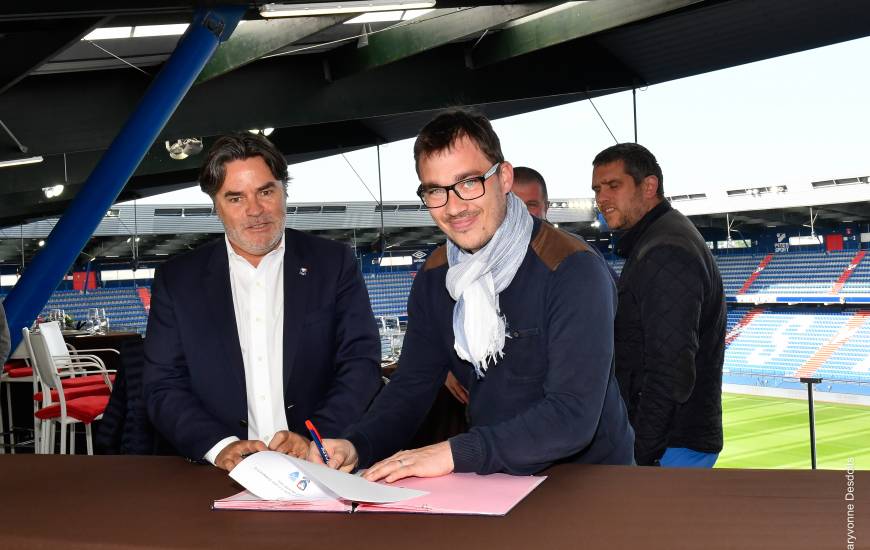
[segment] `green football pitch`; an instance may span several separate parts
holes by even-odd
[[[728,468],[781,468],[798,469],[811,468],[807,401],[802,400],[732,394],[723,394],[724,447],[715,467]],[[817,468],[844,470],[848,459],[853,459],[855,469],[870,470],[870,407],[815,402]]]

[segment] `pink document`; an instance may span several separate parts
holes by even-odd
[[[304,500],[263,500],[246,491],[214,502],[214,509],[241,510],[360,512],[382,512],[485,515],[504,516],[546,478],[538,476],[514,476],[503,474],[482,475],[463,473],[455,473],[435,478],[408,478],[395,482],[392,486],[424,491],[428,494],[396,502],[380,504],[364,503],[354,503],[338,499],[327,498]]]
[[[356,512],[394,512],[483,515],[504,516],[544,480],[546,476],[513,476],[505,474],[478,475],[471,473],[455,473],[449,475],[432,478],[408,478],[395,482],[393,485],[405,488],[426,491],[427,495],[392,503],[382,504],[359,504],[356,508]]]

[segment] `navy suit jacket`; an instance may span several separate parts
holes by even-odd
[[[247,440],[247,404],[244,367],[235,316],[225,240],[222,238],[166,262],[157,270],[152,287],[152,298],[146,338],[143,389],[149,417],[155,426],[184,456],[199,460],[220,440],[233,435]],[[380,387],[380,339],[364,282],[350,249],[342,244],[288,229],[285,240],[283,358],[284,405],[289,430],[307,435],[303,422],[310,417],[323,437],[336,437],[361,416]]]

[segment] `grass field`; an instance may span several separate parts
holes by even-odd
[[[726,468],[777,468],[806,469],[811,468],[807,402],[800,400],[732,394],[723,394],[724,448],[715,467]],[[870,470],[870,407],[815,402],[817,456],[818,468],[844,470],[848,458],[854,458],[854,469]]]

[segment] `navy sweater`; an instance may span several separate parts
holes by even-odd
[[[528,251],[511,284],[498,297],[508,325],[504,356],[489,367],[484,378],[477,378],[470,363],[460,360],[453,348],[452,314],[454,303],[446,288],[446,247],[437,248],[415,279],[408,303],[409,323],[397,372],[366,415],[346,434],[358,451],[362,468],[403,448],[410,441],[428,411],[449,369],[470,389],[468,412],[470,431],[449,439],[456,472],[531,474],[560,462],[632,464],[634,435],[613,372],[613,323],[616,299],[614,284],[604,261],[584,241],[536,220]]]

